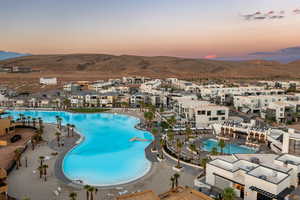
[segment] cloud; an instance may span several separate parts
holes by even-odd
[[[242,18],[245,20],[252,21],[259,20],[276,19],[281,19],[285,17],[285,11],[281,10],[283,11],[277,11],[271,10],[267,12],[259,12],[261,11],[254,12],[256,13],[242,15]]]
[[[271,10],[267,12],[256,11],[256,12],[249,14],[242,14],[241,17],[245,20],[249,21],[262,20],[266,20],[271,19],[269,20],[276,19],[281,19],[285,18],[286,14],[289,14],[300,15],[300,8],[295,8],[297,9],[292,10],[292,12],[288,11],[288,12],[284,10],[278,11]]]
[[[217,57],[217,55],[213,54],[211,55],[207,55],[203,57],[206,59],[213,59]]]
[[[293,12],[295,14],[300,14],[300,9],[294,9]]]

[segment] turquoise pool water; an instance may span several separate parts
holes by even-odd
[[[150,141],[144,142],[136,141],[131,143],[129,140],[134,137],[152,140],[153,138],[152,134],[148,132],[135,129],[134,127],[139,121],[139,119],[125,115],[103,113],[99,114],[77,114],[65,112],[45,111],[9,111],[10,115],[17,119],[20,113],[26,116],[41,117],[47,123],[56,123],[55,116],[59,116],[63,119],[62,124],[70,123],[75,125],[77,130],[84,136],[84,140],[67,153],[63,161],[63,171],[66,177],[72,180],[82,180],[86,184],[100,186],[115,185],[130,182],[143,176],[151,169],[151,162],[145,156],[145,148],[151,143]]]
[[[251,148],[241,146],[234,144],[233,144],[226,142],[226,145],[224,149],[223,148],[223,153],[230,154],[251,154],[256,153],[256,150],[255,150]],[[214,139],[208,139],[203,142],[203,146],[202,149],[209,152],[215,147],[217,147],[218,152],[221,152],[221,148],[219,147],[218,146],[218,141]]]

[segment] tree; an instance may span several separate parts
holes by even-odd
[[[60,139],[61,133],[59,132],[57,132],[55,133],[58,146],[59,148],[60,146]]]
[[[88,192],[90,193],[90,200],[93,200],[94,198],[94,196],[95,188],[91,186],[88,188]]]
[[[71,101],[67,98],[66,97],[63,101],[63,104],[66,110],[67,109],[71,106]]]
[[[180,174],[176,173],[173,175],[173,176],[175,180],[175,186],[178,187],[179,183]]]
[[[207,159],[209,158],[203,158],[202,160],[201,158],[200,165],[203,169],[205,175],[206,172],[206,167],[209,160]]]
[[[150,124],[152,127],[151,123],[154,118],[154,114],[151,112],[144,112],[144,117],[147,122],[147,128]]]
[[[57,128],[60,129],[61,129],[62,118],[60,116],[56,116]]]
[[[47,172],[48,164],[47,166],[46,164],[42,166],[43,170],[43,172],[45,183],[47,180]]]
[[[40,179],[42,179],[43,173],[44,171],[43,166],[40,166],[36,169],[39,171],[39,175]]]
[[[36,127],[36,118],[32,118],[32,121],[33,127]]]
[[[43,121],[41,117],[39,117],[38,120],[38,122],[40,130],[44,129],[43,128]]]
[[[194,159],[194,152],[196,152],[197,154],[196,145],[193,143],[189,145],[189,147],[192,152],[192,159]]]
[[[86,200],[89,200],[89,188],[92,186],[88,185],[85,185],[84,188],[85,191],[86,189]]]
[[[218,155],[219,154],[217,148],[218,147],[213,147],[211,150],[211,155]]]
[[[21,156],[22,152],[21,148],[17,148],[16,150],[15,148],[14,155],[15,153],[14,158],[16,162],[16,169],[20,169],[18,168],[21,167]]]
[[[164,157],[163,151],[163,147],[164,147],[166,143],[165,139],[161,138],[160,140],[160,144],[161,152],[160,150],[161,154],[161,159],[165,158]]]
[[[69,125],[71,126],[71,136],[74,137],[74,130],[76,126],[73,124]]]
[[[175,125],[177,120],[176,120],[175,116],[173,116],[167,120],[171,128]]]
[[[70,130],[71,124],[67,123],[66,125],[67,131],[67,137],[71,136],[70,135]]]
[[[181,168],[180,163],[180,155],[182,148],[182,142],[179,140],[181,139],[177,139],[176,143],[177,149],[177,166],[175,167],[180,168]]]
[[[157,128],[153,128],[152,131],[152,133],[154,137],[153,145],[152,150],[155,151],[156,151],[157,148],[156,147],[157,143],[156,145],[156,138],[158,133],[158,129]]]
[[[174,190],[175,186],[175,180],[174,176],[171,176],[170,180],[171,182],[171,190]]]
[[[174,134],[172,130],[170,128],[167,133],[167,136],[169,141],[173,141],[174,138]]]
[[[222,193],[223,200],[234,200],[236,196],[235,192],[233,188],[227,187],[229,188],[225,188]]]
[[[219,141],[218,146],[219,146],[221,150],[221,154],[223,154],[223,151],[226,145],[225,141],[222,139],[220,140]]]
[[[190,127],[187,127],[185,133],[185,139],[187,142],[189,138],[192,134],[192,131]]]
[[[78,193],[72,192],[69,194],[70,200],[76,200],[77,194]]]
[[[44,156],[39,156],[40,162],[40,166],[44,166],[43,165],[45,158]]]

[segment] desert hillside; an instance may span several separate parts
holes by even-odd
[[[69,54],[65,55],[37,55],[22,57],[0,61],[0,65],[13,65],[31,67],[38,72],[23,74],[16,74],[0,73],[0,83],[5,83],[16,84],[13,82],[32,83],[37,82],[38,78],[42,76],[57,76],[62,82],[76,80],[95,80],[103,78],[110,78],[126,76],[147,76],[161,78],[167,77],[190,78],[270,78],[296,78],[300,77],[300,62],[295,62],[288,64],[282,64],[275,62],[255,60],[255,61],[238,62],[218,61],[198,59],[190,59],[170,57],[149,57],[125,55],[118,56],[99,54]]]

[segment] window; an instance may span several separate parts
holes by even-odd
[[[218,110],[217,113],[217,115],[225,115],[226,114],[225,110]]]
[[[200,110],[199,112],[198,110],[198,115],[205,115],[206,113],[206,111],[204,110]]]
[[[213,117],[209,118],[209,121],[217,121],[218,119],[218,117]]]
[[[211,111],[207,111],[207,116],[211,116]]]

